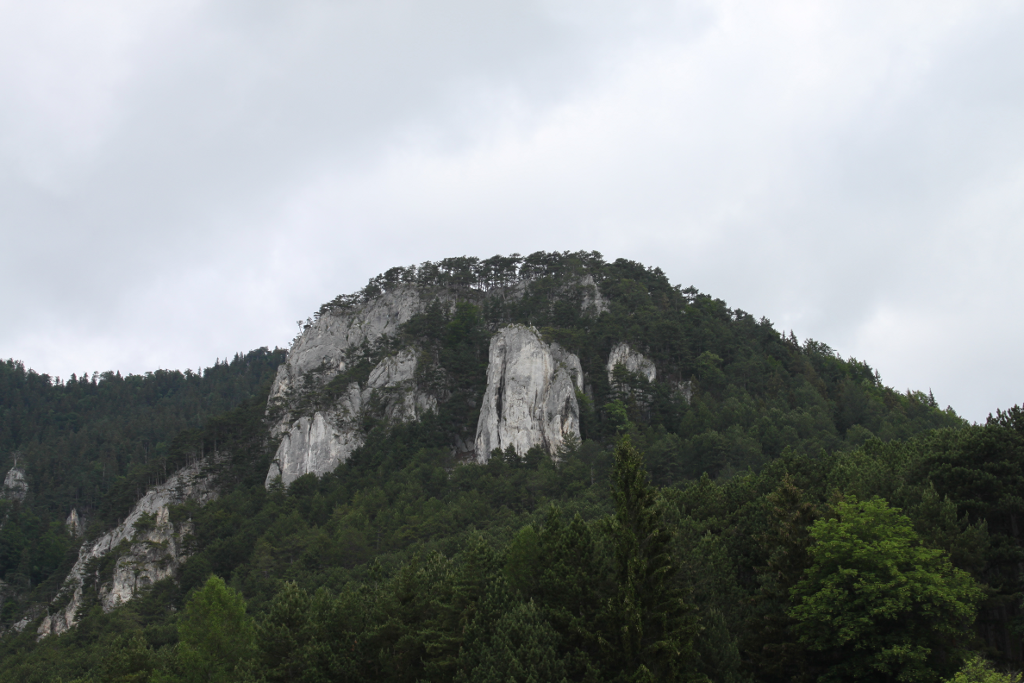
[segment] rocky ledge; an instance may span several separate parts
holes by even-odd
[[[83,603],[83,590],[88,582],[97,586],[99,601],[104,611],[109,611],[129,600],[140,590],[158,581],[172,576],[187,557],[181,542],[191,531],[190,523],[173,524],[170,519],[169,507],[192,499],[203,505],[217,496],[208,467],[215,458],[209,458],[178,470],[161,485],[149,489],[123,522],[94,541],[82,544],[77,560],[52,604],[61,606],[45,616],[37,630],[39,638],[64,633],[75,625],[78,611]],[[109,577],[91,573],[90,563],[116,551],[120,554]]]

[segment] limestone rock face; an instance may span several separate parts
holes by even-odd
[[[271,401],[285,396],[289,389],[293,388],[305,374],[325,365],[334,374],[345,370],[347,351],[396,331],[398,327],[417,314],[425,311],[432,299],[421,296],[420,290],[412,286],[401,286],[353,309],[326,313],[304,331],[289,351],[286,361],[279,368],[270,392]],[[278,425],[278,433],[288,430],[291,420]]]
[[[428,292],[411,285],[404,285],[353,308],[327,312],[303,331],[290,350],[287,359],[279,368],[271,389],[268,406],[283,403],[286,410],[271,430],[271,435],[283,437],[265,479],[268,487],[279,475],[285,486],[306,473],[323,475],[347,460],[364,441],[361,423],[366,411],[383,409],[382,417],[390,421],[413,421],[436,406],[436,399],[416,390],[414,380],[418,356],[414,349],[406,349],[379,362],[365,383],[351,382],[333,404],[304,415],[294,413],[287,401],[313,376],[322,386],[347,369],[363,347],[395,333],[401,325],[436,301],[450,308],[446,293]],[[376,391],[378,400],[371,401]]]
[[[347,460],[351,453],[362,444],[360,435],[351,430],[337,429],[330,424],[322,412],[316,412],[312,419],[303,417],[296,421],[282,439],[268,472],[266,483],[268,487],[279,475],[283,484],[286,485],[309,472],[319,476],[331,472],[339,464]]]
[[[68,531],[73,537],[78,538],[84,535],[86,521],[84,517],[80,516],[76,508],[73,508],[66,520],[65,525]]]
[[[673,389],[683,400],[686,404],[690,405],[693,395],[693,382],[688,380],[686,381],[682,381],[676,382],[672,385]]]
[[[111,581],[102,585],[99,592],[100,603],[107,612],[128,601],[139,591],[163,579],[172,577],[186,556],[181,547],[181,539],[191,532],[191,525],[183,522],[178,529],[170,522],[168,507],[162,506],[156,510],[154,528],[135,535],[128,551],[117,559]]]
[[[407,349],[395,355],[385,358],[371,371],[367,385],[369,392],[376,391],[381,394],[384,400],[384,415],[389,421],[396,422],[414,421],[419,419],[425,412],[436,408],[437,401],[434,397],[416,390],[415,377],[418,360],[415,349]],[[362,397],[365,404],[369,396],[365,389]]]
[[[654,363],[638,352],[630,348],[628,343],[622,342],[613,347],[610,353],[607,368],[609,383],[613,383],[613,373],[616,366],[621,365],[628,371],[645,377],[648,381],[653,382],[656,377],[656,369]]]
[[[330,472],[349,458],[354,450],[363,444],[363,434],[360,422],[365,410],[382,409],[384,418],[392,422],[413,421],[436,407],[436,399],[415,389],[415,377],[417,354],[415,349],[405,349],[397,354],[385,358],[372,370],[364,388],[356,382],[349,383],[347,390],[330,410],[315,412],[312,417],[304,416],[293,422],[284,435],[269,469],[266,481],[268,488],[279,475],[286,486],[299,477],[309,473],[319,476]],[[371,406],[371,399],[376,392],[378,401]]]
[[[43,613],[43,609],[38,604],[29,608],[26,612],[23,618],[11,625],[10,630],[20,634],[29,624],[36,620]]]
[[[162,484],[148,490],[121,524],[92,542],[81,545],[77,560],[53,602],[65,602],[63,607],[45,617],[37,630],[39,638],[64,633],[76,624],[78,610],[82,603],[83,586],[88,579],[100,583],[99,596],[103,610],[108,611],[129,600],[141,589],[173,574],[187,557],[181,546],[182,539],[192,531],[188,522],[175,526],[169,519],[169,506],[191,499],[203,504],[215,498],[217,494],[207,467],[211,462],[207,459],[178,470]],[[86,568],[90,561],[104,556],[119,547],[123,554],[118,558],[111,578],[87,575]]]
[[[603,297],[592,275],[587,275],[580,281],[585,289],[585,294],[582,307],[585,313],[597,318],[600,314],[609,310],[609,306],[607,302]]]
[[[8,471],[4,479],[2,491],[0,491],[0,499],[22,501],[27,495],[29,487],[23,470],[15,466]]]
[[[268,402],[268,411],[281,410],[270,435],[282,438],[265,480],[268,487],[279,477],[285,485],[310,472],[319,476],[332,471],[364,443],[363,420],[371,410],[374,417],[393,423],[415,421],[445,398],[417,390],[415,378],[418,358],[417,349],[408,349],[379,361],[365,382],[352,382],[339,393],[333,386],[333,405],[308,408],[314,402],[302,400],[314,386],[322,387],[367,358],[367,350],[386,337],[397,334],[399,327],[436,302],[451,311],[457,299],[481,302],[490,297],[512,300],[523,297],[531,282],[523,280],[504,288],[496,287],[486,292],[466,291],[456,294],[444,289],[404,285],[351,308],[329,311],[304,329],[276,374]],[[521,391],[543,389],[543,393],[529,399],[513,394],[504,414],[505,403],[494,404],[496,387],[488,387],[491,409],[484,408],[476,437],[454,435],[453,452],[466,456],[472,453],[485,460],[499,441],[503,450],[510,442],[522,452],[537,444],[553,450],[561,442],[563,434],[580,433],[575,388],[583,384],[579,361],[555,345],[544,345],[534,331],[525,333],[537,343],[526,354],[537,352],[546,360],[529,372],[539,373]],[[557,296],[571,296],[587,315],[596,317],[608,308],[593,277],[588,275]],[[510,372],[527,372],[527,360],[513,361]],[[514,376],[510,388],[526,377]],[[503,331],[499,337],[515,341]],[[558,375],[557,367],[570,368]],[[529,417],[515,411],[530,411]]]
[[[541,446],[553,453],[569,433],[579,437],[579,408],[575,391],[582,388],[583,372],[578,358],[557,345],[543,342],[535,328],[514,324],[499,331],[490,341],[487,383],[477,427],[475,450],[477,462],[485,463],[494,449],[505,450],[510,445],[521,455],[534,446]]]

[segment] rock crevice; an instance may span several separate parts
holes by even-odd
[[[504,451],[511,446],[520,456],[534,446],[541,446],[553,454],[568,434],[579,438],[579,408],[575,393],[582,388],[583,373],[579,359],[556,344],[544,342],[535,328],[519,325],[512,325],[498,331],[490,341],[486,387],[479,417],[475,442],[476,460],[485,463],[495,449]]]

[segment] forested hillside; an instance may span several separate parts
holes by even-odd
[[[266,401],[282,352],[257,351],[204,371],[54,382],[11,361],[3,366],[0,459],[25,467],[29,496],[3,502],[0,553],[5,589],[4,627],[48,605],[80,543],[62,525],[72,506],[88,517],[93,535],[122,519],[145,488],[190,459],[220,452],[218,500],[175,506],[170,516],[190,525],[189,557],[175,577],[158,582],[121,607],[105,612],[90,592],[72,631],[38,640],[33,625],[0,639],[0,681],[99,680],[432,681],[895,681],[992,678],[979,653],[999,667],[1020,667],[1024,489],[1024,418],[1016,407],[972,427],[924,393],[892,390],[866,362],[842,358],[822,342],[803,341],[710,296],[671,284],[660,270],[621,260],[608,264],[596,253],[538,254],[527,257],[461,258],[388,271],[357,294],[336,297],[306,322],[352,310],[400,288],[414,288],[434,301],[330,377],[313,372],[280,403]],[[475,464],[459,448],[478,423],[493,335],[509,323],[525,324],[577,357],[586,378],[577,393],[580,431],[553,450],[497,451]],[[269,429],[286,409],[296,418],[336,401],[350,383],[365,383],[380,359],[402,348],[418,349],[417,386],[438,398],[435,407],[414,421],[391,421],[380,411],[362,414],[363,443],[332,473],[263,485],[278,444]],[[655,365],[656,378],[609,363],[610,352],[624,341]]]
[[[0,623],[5,628],[19,618],[26,602],[51,599],[74,558],[77,542],[65,530],[65,520],[74,508],[84,521],[91,536],[121,519],[148,486],[162,480],[196,454],[215,447],[215,437],[206,445],[198,436],[201,425],[218,425],[227,411],[247,401],[261,403],[278,364],[284,359],[284,352],[260,349],[214,365],[202,372],[157,370],[142,376],[108,372],[72,376],[65,381],[25,369],[21,362],[0,361],[0,460],[4,473],[16,463],[24,469],[29,486],[27,498],[18,504],[0,499],[0,581],[4,582]]]

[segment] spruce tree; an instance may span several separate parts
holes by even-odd
[[[608,527],[613,548],[617,594],[610,600],[606,611],[604,645],[609,676],[612,680],[633,682],[691,680],[700,680],[692,642],[697,628],[690,608],[684,600],[682,591],[674,581],[678,568],[670,552],[671,535],[664,517],[665,503],[657,488],[650,484],[642,454],[634,448],[626,436],[617,446],[613,475],[613,490],[616,512]]]

